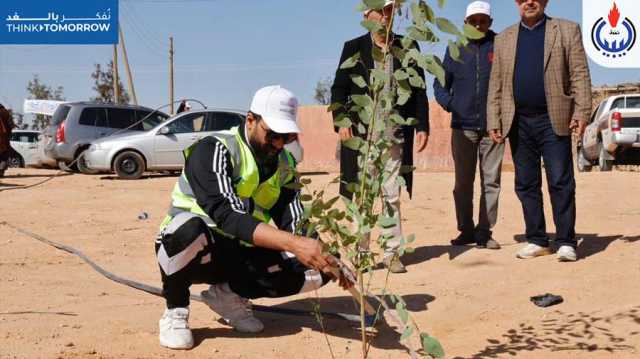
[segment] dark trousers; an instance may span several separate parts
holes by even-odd
[[[159,263],[163,286],[163,295],[169,309],[189,306],[189,289],[192,284],[209,284],[228,283],[233,292],[245,298],[284,297],[319,288],[330,280],[327,276],[304,266],[291,254],[268,249],[244,245],[237,239],[223,236],[210,229],[200,217],[185,212],[175,217],[172,221],[159,235],[155,244],[156,255]]]
[[[522,204],[525,220],[527,241],[545,247],[549,245],[543,208],[541,158],[543,158],[556,231],[556,242],[559,246],[566,245],[576,248],[575,229],[576,212],[575,199],[575,184],[572,157],[571,140],[570,136],[557,136],[552,127],[548,114],[536,116],[516,115],[516,119],[510,132],[509,137],[515,169],[515,191]]]

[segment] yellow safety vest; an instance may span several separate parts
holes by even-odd
[[[281,189],[284,185],[292,180],[294,176],[295,162],[292,155],[285,149],[280,153],[278,169],[269,179],[260,183],[258,166],[249,147],[242,139],[237,126],[227,131],[220,131],[213,134],[229,151],[233,168],[232,181],[236,193],[241,200],[252,198],[254,206],[252,214],[255,218],[267,224],[271,219],[268,212],[276,203],[280,195]],[[218,232],[225,234],[218,228],[214,222],[197,203],[194,193],[183,171],[173,189],[171,206],[168,214],[160,226],[160,230],[164,229],[175,215],[181,212],[189,212],[200,216],[207,224]],[[195,146],[195,144],[183,151],[185,160],[189,157]]]

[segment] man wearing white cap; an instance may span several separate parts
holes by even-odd
[[[284,145],[296,139],[300,130],[297,124],[298,101],[291,92],[279,86],[267,86],[256,92],[244,124],[227,131],[220,131],[203,139],[184,151],[185,159],[184,170],[174,188],[170,207],[155,244],[167,308],[159,322],[159,339],[162,346],[174,349],[190,349],[193,345],[193,337],[188,325],[190,285],[198,283],[211,284],[210,288],[201,294],[207,305],[238,331],[252,333],[260,332],[264,326],[252,313],[248,298],[288,296],[319,288],[332,278],[330,271],[331,257],[323,253],[322,245],[317,240],[292,234],[300,223],[303,210],[299,198],[299,191],[286,187],[297,180],[289,169],[295,168],[295,161]],[[277,229],[268,224],[272,219]]]
[[[487,119],[486,114],[488,90],[493,58],[494,39],[496,35],[490,28],[492,21],[490,4],[483,1],[475,1],[467,6],[465,22],[486,35],[482,39],[470,41],[468,46],[460,49],[460,61],[454,61],[447,49],[443,63],[445,70],[445,83],[443,87],[437,79],[434,82],[434,91],[436,99],[443,108],[452,114],[452,152],[455,168],[455,184],[453,192],[459,236],[451,241],[451,245],[461,245],[476,244],[479,248],[500,249],[499,243],[492,238],[492,229],[497,222],[498,204],[501,183],[501,169],[504,152],[504,143],[497,143],[492,140],[487,131]],[[481,189],[478,223],[474,225],[474,185],[476,166],[479,161]]]
[[[386,229],[393,238],[386,242],[383,264],[393,273],[404,273],[406,269],[397,254],[397,250],[400,245],[402,234],[400,211],[401,189],[396,177],[403,176],[407,190],[411,196],[412,184],[412,171],[400,174],[402,167],[413,167],[414,139],[418,153],[427,147],[429,129],[427,97],[425,89],[412,86],[410,97],[404,105],[398,105],[390,110],[381,110],[376,116],[380,118],[396,113],[406,119],[412,118],[416,119],[416,124],[389,128],[385,135],[388,139],[395,138],[398,142],[388,150],[392,157],[387,161],[385,171],[391,173],[382,190],[387,215],[398,218],[398,225]],[[339,64],[356,54],[360,54],[360,60],[356,66],[346,69],[338,67],[331,90],[331,102],[345,105],[333,111],[333,119],[338,120],[344,112],[350,110],[352,96],[365,94],[368,90],[353,82],[351,78],[360,77],[368,81],[372,70],[385,71],[391,78],[394,72],[402,67],[401,63],[388,52],[386,58],[375,60],[372,54],[375,48],[383,51],[390,46],[401,47],[402,36],[392,33],[388,37],[386,31],[393,21],[393,10],[401,2],[388,0],[382,9],[368,10],[364,13],[364,19],[379,23],[384,30],[384,34],[376,32],[369,33],[345,42]],[[358,182],[359,167],[358,163],[359,151],[355,151],[343,145],[340,152],[340,163],[341,179],[340,194],[350,199],[354,195],[348,189],[348,184]],[[335,128],[343,142],[354,136],[366,138],[366,128],[356,116],[351,116],[352,126],[348,128]],[[424,80],[424,72],[418,65],[411,68]],[[365,238],[360,244],[362,249],[368,249],[369,239]],[[380,96],[392,90],[391,86],[385,86]],[[418,44],[414,42],[412,46],[419,50]]]

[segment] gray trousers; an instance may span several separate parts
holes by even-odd
[[[388,179],[382,184],[383,210],[384,215],[395,218],[398,225],[382,230],[383,234],[388,234],[394,237],[387,241],[384,250],[384,258],[390,257],[396,254],[400,245],[402,237],[401,210],[401,187],[397,181],[402,164],[403,144],[395,144],[389,149],[391,157],[386,163],[384,171],[390,173]],[[369,250],[370,246],[370,233],[367,233],[358,245],[361,250]],[[382,176],[372,165],[368,170],[375,176]]]
[[[504,152],[504,143],[498,144],[491,140],[486,132],[471,131],[452,129],[452,151],[455,168],[455,187],[453,193],[454,197],[458,230],[463,233],[471,233],[477,232],[482,235],[491,235],[491,230],[497,222],[497,217],[501,176],[501,170]],[[481,190],[479,216],[477,228],[474,224],[473,212],[474,184],[476,168],[479,159]]]

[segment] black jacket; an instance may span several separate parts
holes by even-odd
[[[368,88],[361,88],[352,82],[350,75],[361,75],[367,82],[369,78],[368,70],[374,69],[374,63],[372,55],[372,46],[374,46],[371,36],[369,33],[346,42],[343,49],[334,82],[331,88],[331,103],[340,103],[348,107],[350,106],[350,99],[352,95],[366,94]],[[428,110],[427,98],[425,89],[417,88],[412,88],[412,94],[410,98],[405,104],[398,108],[400,115],[407,119],[413,116],[417,121],[416,126],[403,126],[404,145],[402,165],[413,166],[413,145],[414,131],[429,131]],[[341,195],[351,198],[352,194],[346,188],[348,183],[357,182],[358,174],[358,167],[357,163],[359,152],[341,145],[340,164],[340,170],[342,178],[340,189]],[[346,60],[359,52],[361,61],[356,66],[349,69],[340,69],[339,66]],[[403,174],[410,196],[412,187],[412,172]],[[358,119],[354,115],[351,119],[353,123],[352,130],[355,135],[364,136],[357,131]],[[334,121],[346,109],[338,109],[333,112]],[[424,71],[416,65],[415,69],[424,81]],[[396,35],[394,42],[394,46],[401,47],[400,42],[401,37]],[[394,69],[398,69],[402,66],[399,61],[394,58]],[[335,127],[336,133],[339,128]],[[415,46],[419,49],[416,42]]]
[[[460,62],[453,61],[447,48],[443,63],[445,71],[446,82],[444,88],[436,78],[434,81],[434,91],[437,102],[448,112],[452,114],[451,128],[457,129],[479,131],[486,132],[487,122],[486,113],[489,82],[493,58],[493,47],[495,35],[494,31],[489,31],[485,37],[478,41],[471,41],[467,47],[460,49]]]

